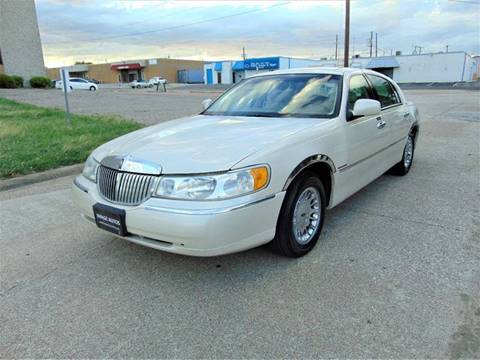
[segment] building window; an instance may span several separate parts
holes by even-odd
[[[3,62],[1,52],[1,48],[0,50],[0,65],[3,65]]]

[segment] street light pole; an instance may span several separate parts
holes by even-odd
[[[338,34],[336,35],[335,46],[335,60],[337,60],[338,56]]]
[[[344,67],[348,67],[349,65],[349,43],[350,23],[350,0],[346,0],[345,7],[345,31],[344,52]]]

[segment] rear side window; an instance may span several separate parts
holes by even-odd
[[[387,80],[377,76],[368,74],[368,77],[372,84],[373,88],[377,95],[378,99],[381,103],[381,107],[383,108],[400,103],[400,100],[396,92],[391,83]]]
[[[367,99],[371,98],[369,91],[369,85],[363,75],[356,75],[351,77],[349,85],[348,104],[348,111],[353,111],[354,103],[359,99]]]

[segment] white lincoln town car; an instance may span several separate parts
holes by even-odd
[[[406,100],[402,90],[389,78],[373,71],[344,68],[308,68],[261,73],[240,82],[214,101],[206,100],[201,114],[151,126],[115,139],[95,149],[86,162],[83,173],[74,180],[73,193],[84,217],[102,229],[135,243],[169,252],[197,256],[212,256],[240,251],[271,242],[273,249],[285,256],[298,257],[306,254],[314,247],[320,235],[326,212],[387,171],[400,175],[406,175],[412,165],[415,146],[419,132],[419,117],[415,106]]]

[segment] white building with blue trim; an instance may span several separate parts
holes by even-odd
[[[399,83],[444,83],[467,82],[479,79],[480,75],[480,62],[478,57],[473,57],[465,52],[459,51],[457,52],[420,54],[374,57],[355,57],[350,60],[350,67],[375,70],[388,76]],[[328,67],[343,66],[343,60],[319,60],[283,57],[273,57],[253,58],[243,61],[222,61],[206,63],[204,67],[204,84],[233,84],[256,73],[281,69],[312,67]]]
[[[260,72],[271,71],[281,69],[299,68],[303,67],[322,66],[322,60],[318,60],[278,56],[276,57],[270,57],[252,58],[244,60],[235,61],[231,60],[223,61],[211,62],[204,64],[204,84],[233,84],[238,82],[247,77]]]

